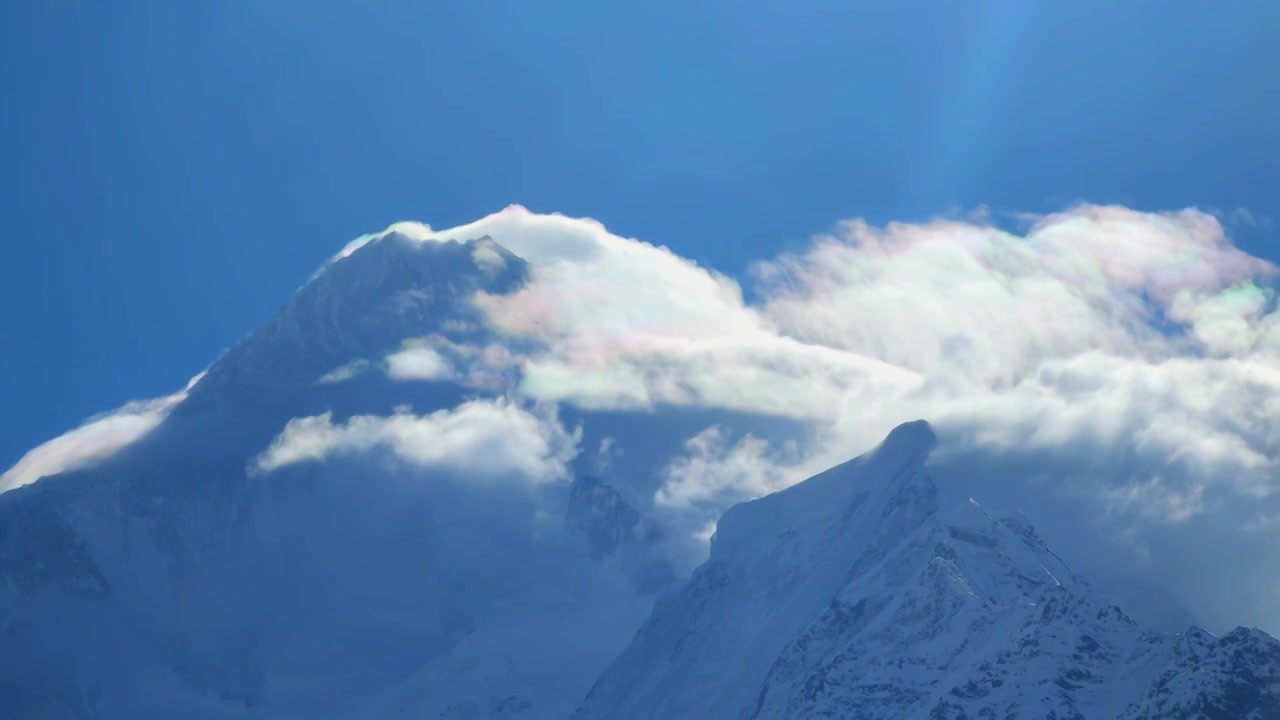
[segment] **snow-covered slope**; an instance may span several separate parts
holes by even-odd
[[[564,488],[517,482],[473,482],[465,472],[423,469],[374,455],[298,464],[261,477],[249,469],[291,418],[320,414],[385,416],[402,403],[424,412],[451,407],[472,390],[443,383],[390,381],[376,364],[408,339],[439,332],[460,343],[478,337],[473,293],[510,291],[524,279],[525,263],[489,240],[419,243],[391,234],[328,266],[269,321],[216,363],[177,409],[150,434],[99,465],[49,477],[0,496],[0,718],[274,718],[567,716],[645,616],[652,600],[625,572],[596,559],[564,527]],[[317,383],[318,378],[359,358],[376,368],[347,382]]]
[[[1051,718],[1280,717],[1280,643],[1260,632],[1239,630],[1219,639],[1197,629],[1177,638],[1145,630],[1097,595],[1044,545],[1023,517],[991,518],[975,500],[939,510],[938,490],[925,465],[936,439],[926,423],[899,426],[875,451],[774,495],[734,507],[723,516],[712,542],[711,556],[681,591],[663,599],[629,646],[594,685],[576,718],[812,718]]]
[[[477,482],[470,468],[414,466],[376,448],[256,473],[254,463],[293,418],[385,418],[399,406],[423,416],[484,392],[485,383],[455,383],[450,376],[400,383],[382,363],[406,341],[429,335],[454,348],[494,342],[472,300],[476,293],[507,293],[524,283],[529,267],[491,239],[422,243],[391,232],[327,266],[267,323],[222,357],[153,431],[104,461],[0,494],[0,719],[487,718],[659,718],[927,717],[1280,718],[1280,655],[1275,639],[1242,629],[1217,638],[1197,629],[1176,637],[1145,630],[1095,593],[1048,549],[1022,517],[992,519],[975,501],[943,506],[926,462],[937,440],[926,422],[901,425],[875,450],[785,491],[731,508],[719,522],[708,562],[678,581],[674,549],[689,540],[642,501],[671,451],[708,421],[706,417],[562,411],[593,445],[628,449],[604,481],[586,475],[582,456],[568,469],[574,482]]]

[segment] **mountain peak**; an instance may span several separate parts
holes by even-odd
[[[642,516],[616,489],[592,475],[581,475],[574,482],[570,491],[565,523],[570,530],[580,534],[589,542],[594,552],[604,555],[610,555],[629,540],[638,538],[641,533]]]
[[[803,482],[767,496],[730,508],[719,521],[713,541],[713,552],[728,552],[729,545],[755,546],[768,543],[793,529],[831,522],[838,525],[848,521],[857,506],[868,503],[904,503],[916,505],[917,512],[927,514],[936,510],[936,485],[923,469],[924,463],[937,444],[937,438],[928,422],[918,420],[899,425],[876,447],[863,455],[836,466]]]
[[[928,454],[937,447],[938,439],[930,423],[922,418],[916,420],[902,423],[893,429],[876,449],[877,453],[886,451],[899,453]]]
[[[310,386],[319,376],[358,358],[376,359],[397,349],[404,340],[440,331],[446,323],[479,323],[482,319],[471,300],[477,292],[501,294],[515,290],[528,279],[528,263],[488,236],[465,241],[424,239],[393,230],[374,237],[331,261],[292,297],[270,320],[218,360],[191,392],[183,410],[187,412],[211,401],[257,400],[266,393]]]
[[[1022,517],[995,520],[973,498],[938,511],[937,490],[923,464],[938,440],[926,422],[899,425],[875,450],[776,494],[730,509],[720,521],[710,557],[677,593],[667,598],[587,696],[576,717],[790,718],[795,717],[1126,717],[1279,717],[1280,644],[1265,634],[1239,630],[1219,640],[1197,629],[1179,638],[1144,630],[1069,571]]]

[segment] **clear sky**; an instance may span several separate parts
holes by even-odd
[[[5,224],[0,279],[0,467],[99,410],[173,391],[269,316],[318,265],[351,238],[406,218],[452,227],[517,202],[536,210],[597,217],[615,232],[664,244],[731,275],[846,218],[913,220],[979,204],[1006,211],[1047,211],[1081,200],[1155,210],[1188,207],[1249,210],[1257,220],[1230,226],[1239,244],[1253,254],[1280,261],[1280,4],[1272,0],[1117,2],[760,2],[284,2],[90,2],[32,0],[4,4],[0,198]]]

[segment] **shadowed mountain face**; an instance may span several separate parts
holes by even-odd
[[[585,540],[593,557],[610,559],[633,583],[640,594],[649,595],[670,586],[676,579],[676,570],[664,554],[654,550],[666,539],[667,533],[659,524],[639,511],[614,487],[591,475],[582,475],[571,486],[565,516],[565,527],[571,533]]]
[[[571,486],[566,518],[566,527],[585,536],[595,552],[606,555],[614,553],[621,545],[633,540],[640,540],[656,534],[656,528],[645,522],[639,512],[621,496],[617,490],[593,476],[583,475]]]
[[[504,390],[448,376],[405,383],[388,377],[386,358],[414,338],[436,337],[460,347],[497,341],[472,299],[476,293],[510,293],[529,277],[529,266],[491,240],[422,243],[391,233],[328,265],[267,323],[216,363],[158,428],[106,461],[0,494],[0,718],[556,718],[743,717],[1280,717],[1280,649],[1266,634],[1242,629],[1217,638],[1197,629],[1176,637],[1145,630],[1095,593],[1044,545],[1024,517],[992,518],[975,502],[943,505],[926,461],[937,440],[926,422],[901,425],[874,451],[782,492],[733,507],[720,520],[708,560],[680,582],[672,549],[685,534],[644,501],[665,458],[712,416],[671,411],[653,415],[562,410],[561,422],[582,428],[582,448],[609,441],[627,450],[604,481],[587,474],[584,454],[567,465],[565,482],[483,477],[477,468],[410,463],[379,446],[261,472],[254,463],[295,417],[386,417],[402,406],[421,416]],[[412,452],[445,442],[444,433],[415,440]]]
[[[266,324],[216,363],[158,428],[107,461],[0,494],[0,716],[97,718],[398,717],[404,707],[491,716],[494,707],[566,714],[647,611],[649,601],[630,578],[597,562],[547,514],[563,514],[563,490],[514,478],[476,481],[466,473],[404,463],[376,451],[296,464],[263,474],[253,464],[292,419],[330,412],[336,423],[355,415],[385,417],[402,405],[420,414],[454,407],[466,397],[489,394],[448,381],[395,382],[380,365],[408,339],[437,334],[457,344],[484,340],[472,295],[513,290],[526,277],[526,264],[490,240],[421,244],[390,234],[329,265]],[[368,371],[340,382],[318,382],[323,376],[358,359],[369,363]]]
[[[216,362],[192,391],[181,412],[191,413],[231,403],[253,404],[291,399],[294,393],[309,391],[320,377],[356,359],[377,359],[397,349],[405,339],[443,332],[458,340],[475,339],[484,318],[470,300],[477,291],[501,294],[516,290],[529,276],[528,264],[488,237],[466,242],[418,242],[394,232],[364,245],[345,258],[334,261],[306,285],[273,318]]]

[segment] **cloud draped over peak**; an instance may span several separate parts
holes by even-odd
[[[758,262],[749,274],[754,300],[748,302],[738,282],[657,245],[612,234],[597,222],[510,208],[464,227],[416,234],[434,240],[489,235],[532,263],[532,281],[511,295],[477,297],[494,329],[520,340],[521,394],[591,408],[651,410],[667,405],[718,408],[808,421],[813,432],[800,449],[776,447],[759,437],[729,437],[723,428],[707,429],[669,463],[666,481],[655,498],[664,508],[719,507],[787,485],[866,450],[902,420],[927,417],[952,447],[1035,459],[1057,479],[1040,490],[1049,499],[1069,496],[1080,502],[1086,525],[1105,523],[1157,563],[1170,561],[1183,539],[1192,535],[1226,550],[1257,541],[1256,530],[1280,523],[1280,322],[1273,286],[1276,268],[1234,246],[1215,217],[1196,210],[1149,214],[1121,207],[1083,205],[1058,213],[1028,218],[1017,232],[992,223],[984,216],[874,227],[862,221],[841,222],[802,251]],[[1246,582],[1262,604],[1280,605],[1280,583]],[[1208,558],[1194,572],[1213,574]]]
[[[1253,496],[1270,492],[1280,443],[1274,405],[1280,397],[1280,318],[1270,284],[1276,268],[1234,247],[1214,216],[1196,210],[1147,214],[1119,207],[1082,206],[1032,219],[1023,234],[1008,232],[980,218],[873,227],[861,221],[842,222],[803,252],[761,261],[750,272],[759,301],[749,304],[737,282],[656,245],[611,234],[596,221],[535,214],[517,206],[458,229],[414,232],[414,237],[440,239],[490,235],[533,263],[533,281],[512,295],[478,297],[494,327],[536,344],[523,354],[523,394],[593,408],[649,409],[664,404],[714,407],[814,421],[816,440],[804,470],[818,470],[870,445],[901,420],[921,416],[987,447],[1060,450],[1083,443],[1141,458],[1145,481],[1159,472],[1165,500],[1140,509],[1151,519],[1183,520],[1222,493]],[[760,485],[744,474],[737,494],[731,483],[715,482],[737,500],[759,492]],[[686,488],[667,497],[702,497]],[[1160,505],[1178,508],[1161,517]]]

